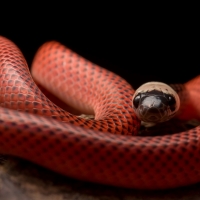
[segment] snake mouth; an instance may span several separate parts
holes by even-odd
[[[144,106],[141,105],[139,109],[138,108],[139,112],[138,115],[139,115],[142,120],[142,121],[146,122],[150,122],[157,123],[162,122],[167,120],[168,116],[167,108],[157,109],[159,108],[151,107],[151,108]]]

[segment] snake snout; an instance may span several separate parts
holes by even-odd
[[[167,110],[167,104],[166,99],[161,96],[146,96],[141,99],[140,104],[137,109],[137,112],[140,117],[142,121],[146,122],[150,122],[157,123],[167,119],[168,114]]]
[[[167,117],[167,113],[165,109],[160,109],[153,107],[148,107],[146,106],[141,109],[140,110],[140,115],[142,119],[142,121],[147,122],[151,122],[156,123],[161,122],[162,119]]]

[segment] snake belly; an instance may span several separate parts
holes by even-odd
[[[27,64],[21,52],[13,42],[4,37],[0,37],[0,153],[19,157],[35,163],[66,176],[88,181],[122,187],[142,189],[161,189],[178,187],[199,182],[200,178],[200,126],[187,131],[170,135],[141,137],[137,135],[140,126],[140,122],[132,109],[132,97],[135,91],[126,81],[117,75],[88,61],[59,43],[54,41],[43,44],[36,54],[31,68],[32,76],[29,71]],[[199,93],[200,75],[184,85],[188,93],[188,97],[184,99],[179,117],[185,119],[194,117],[200,119]],[[94,120],[83,119],[62,109],[49,100],[40,90],[35,82],[41,85],[68,104],[84,113],[96,115]]]

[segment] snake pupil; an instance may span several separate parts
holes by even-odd
[[[133,100],[133,104],[135,108],[138,108],[141,97],[141,95],[139,93]]]

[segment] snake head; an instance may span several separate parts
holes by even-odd
[[[180,106],[180,100],[178,95],[169,85],[159,82],[150,82],[145,84],[144,84],[137,89],[134,95],[132,100],[133,104],[133,110],[134,108],[136,114],[141,121],[148,123],[154,123],[154,124],[166,121],[172,118],[177,112]]]

